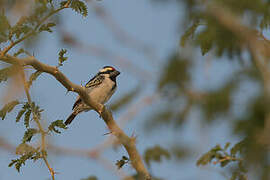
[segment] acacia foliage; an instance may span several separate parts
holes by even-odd
[[[51,17],[60,11],[66,8],[70,8],[83,16],[87,16],[88,12],[87,7],[84,1],[76,0],[62,1],[57,4],[57,3],[51,0],[35,0],[33,4],[31,3],[26,4],[31,10],[28,16],[21,16],[17,22],[12,24],[7,16],[7,13],[3,7],[7,8],[17,1],[0,1],[1,6],[0,11],[0,45],[4,47],[1,51],[1,55],[3,55],[17,44],[38,35],[43,32],[53,32],[53,27],[56,26],[56,22],[52,22]],[[27,160],[31,160],[35,161],[42,158],[46,163],[47,152],[43,145],[36,147],[32,144],[32,140],[38,134],[44,137],[48,134],[53,132],[57,133],[61,133],[59,129],[67,129],[66,125],[63,122],[63,120],[58,120],[54,121],[44,130],[40,123],[41,118],[41,114],[44,110],[39,107],[35,102],[31,102],[30,96],[27,102],[21,102],[17,100],[12,101],[4,105],[0,111],[0,116],[2,120],[6,119],[7,114],[16,109],[15,106],[20,106],[21,109],[17,112],[16,123],[19,123],[22,119],[26,129],[22,138],[22,142],[16,149],[16,154],[20,157],[12,160],[8,167],[14,166],[19,173],[22,165],[25,165]],[[18,75],[21,69],[15,65],[14,65],[0,69],[0,83],[7,81],[12,77]],[[42,72],[36,71],[30,75],[29,79],[25,83],[26,93],[36,79],[40,76]],[[59,58],[58,67],[62,66],[67,59],[65,55],[67,51],[63,49],[59,53]],[[23,55],[31,56],[31,54],[22,47],[13,54],[15,57]]]
[[[169,0],[165,1],[160,1],[154,0],[151,2],[165,3],[171,3],[179,6],[179,9],[184,10],[184,17],[178,17],[184,21],[179,43],[180,48],[188,51],[192,51],[192,55],[182,51],[172,52],[173,55],[168,56],[167,63],[162,69],[163,72],[160,77],[157,87],[158,91],[162,92],[163,100],[156,111],[149,116],[149,121],[147,121],[147,133],[151,129],[158,132],[160,128],[165,128],[167,132],[172,130],[178,132],[186,123],[189,119],[190,115],[195,111],[200,113],[200,122],[206,127],[215,124],[222,119],[227,122],[231,128],[231,135],[243,139],[228,151],[229,143],[223,147],[219,145],[214,146],[209,151],[198,158],[197,165],[204,166],[208,164],[220,164],[224,171],[228,173],[231,180],[239,179],[243,180],[248,178],[251,174],[255,175],[256,179],[267,180],[270,178],[269,144],[262,143],[260,135],[266,127],[267,118],[270,111],[269,106],[269,98],[265,90],[265,80],[257,66],[253,54],[252,50],[247,42],[243,40],[243,35],[233,32],[229,22],[226,26],[216,17],[210,13],[210,8],[221,9],[235,17],[231,21],[236,20],[252,34],[269,49],[268,39],[264,36],[269,32],[270,18],[270,5],[269,1],[259,0],[242,0],[238,1],[230,0],[222,0],[200,1],[195,0],[173,1]],[[213,88],[211,87],[202,89],[194,87],[195,82],[194,77],[194,70],[198,65],[202,58],[197,58],[205,55],[207,60],[207,54],[215,61],[225,61],[229,60],[234,62],[228,62],[233,66],[237,65],[238,68],[232,67],[234,70],[228,80]],[[249,96],[242,93],[247,87],[251,89],[256,89],[256,92]],[[257,52],[259,57],[264,57],[268,63],[269,57],[261,52]],[[237,94],[246,100],[244,104],[238,102]],[[243,108],[244,112],[236,112]],[[187,146],[179,142],[181,147]],[[261,170],[256,172],[255,167]],[[227,18],[226,13],[222,16]],[[268,136],[267,143],[270,140]]]
[[[248,172],[256,174],[257,179],[269,180],[269,151],[257,141],[257,135],[264,129],[266,116],[269,111],[269,102],[263,91],[263,85],[260,73],[254,64],[252,55],[246,56],[243,63],[243,54],[250,54],[249,50],[237,35],[225,27],[208,13],[206,6],[209,1],[202,2],[193,0],[180,0],[176,1],[164,0],[160,3],[179,3],[179,6],[185,6],[186,26],[179,42],[181,47],[188,46],[195,47],[192,52],[197,52],[195,48],[199,48],[202,55],[212,54],[216,59],[224,61],[224,58],[242,63],[240,68],[233,73],[233,77],[220,86],[203,90],[194,88],[193,70],[198,60],[190,56],[186,57],[174,51],[168,56],[167,61],[161,71],[162,72],[156,85],[157,91],[162,94],[162,101],[159,107],[150,114],[145,126],[148,132],[158,131],[160,126],[165,126],[166,131],[177,131],[184,127],[194,109],[199,109],[202,115],[200,119],[204,125],[211,125],[224,117],[231,126],[234,135],[244,139],[230,148],[230,143],[215,146],[198,158],[197,165],[218,164],[229,172],[231,179],[246,179]],[[70,1],[63,1],[56,5],[52,1],[36,0],[32,13],[27,17],[22,17],[13,27],[9,21],[4,11],[0,12],[0,43],[12,43],[29,36],[35,36],[42,32],[53,32],[56,22],[40,22],[57,8],[63,8],[68,4],[74,11],[86,16],[88,12],[84,2],[76,0]],[[14,165],[18,171],[23,164],[29,159],[36,160],[47,154],[38,148],[33,147],[29,144],[40,132],[31,126],[30,121],[34,114],[40,116],[42,110],[35,104],[15,101],[5,105],[0,112],[1,119],[5,119],[7,114],[20,105],[21,109],[18,113],[16,120],[18,122],[23,118],[26,129],[22,139],[22,144],[18,146],[17,151],[20,158],[11,161],[10,166]],[[211,3],[215,3],[236,15],[247,27],[258,32],[264,32],[269,28],[270,20],[270,6],[268,1],[260,0],[212,0]],[[169,159],[180,160],[191,155],[192,149],[186,145],[176,140],[172,146],[152,146],[145,150],[144,158],[149,167],[155,162],[163,162]],[[235,101],[234,94],[242,90],[244,81],[258,87],[259,91],[244,105],[247,113],[237,115],[233,113]],[[112,106],[115,111],[119,109],[136,97],[138,90],[129,93]],[[0,70],[0,82],[7,81],[16,71],[16,67],[10,66]],[[58,128],[66,129],[61,120],[55,120],[48,128],[49,132],[60,133]],[[67,60],[66,52],[63,48],[59,53],[58,68]],[[129,162],[125,155],[115,163],[120,168]],[[34,72],[29,81],[29,87],[40,76],[40,72]],[[20,49],[13,55],[29,54],[26,50]],[[260,167],[261,171],[254,171],[254,166]],[[97,179],[90,175],[89,179]]]

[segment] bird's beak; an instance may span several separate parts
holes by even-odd
[[[116,77],[121,74],[120,73],[120,72],[116,70],[113,72],[113,76]]]

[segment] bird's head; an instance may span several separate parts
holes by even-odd
[[[114,68],[115,67],[109,66],[104,66],[103,68],[99,70],[99,74],[103,74],[103,75],[108,77],[112,79],[112,80],[116,78],[116,77],[121,73]]]

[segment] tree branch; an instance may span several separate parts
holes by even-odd
[[[72,91],[78,93],[85,103],[93,108],[97,112],[98,112],[103,119],[106,124],[108,128],[117,138],[125,148],[129,156],[132,165],[139,175],[140,179],[144,179],[149,180],[151,178],[147,170],[144,165],[141,157],[138,152],[136,148],[135,142],[136,138],[127,136],[122,129],[118,126],[113,117],[111,112],[105,108],[105,106],[94,101],[90,98],[85,89],[85,87],[80,86],[73,83],[56,67],[45,64],[39,61],[33,57],[23,58],[22,59],[12,56],[8,55],[0,56],[0,60],[10,64],[14,64],[22,66],[26,66],[29,65],[39,71],[48,73],[55,77],[68,91]]]

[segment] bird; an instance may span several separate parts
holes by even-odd
[[[109,66],[105,66],[99,70],[97,74],[86,83],[85,87],[87,92],[91,99],[92,100],[102,104],[103,105],[109,100],[116,90],[117,86],[116,77],[121,73],[114,68],[115,67]],[[80,96],[78,96],[72,108],[73,112],[70,115],[66,120],[64,125],[69,125],[79,113],[84,112],[86,112],[93,109],[93,108],[89,106],[84,102]]]

